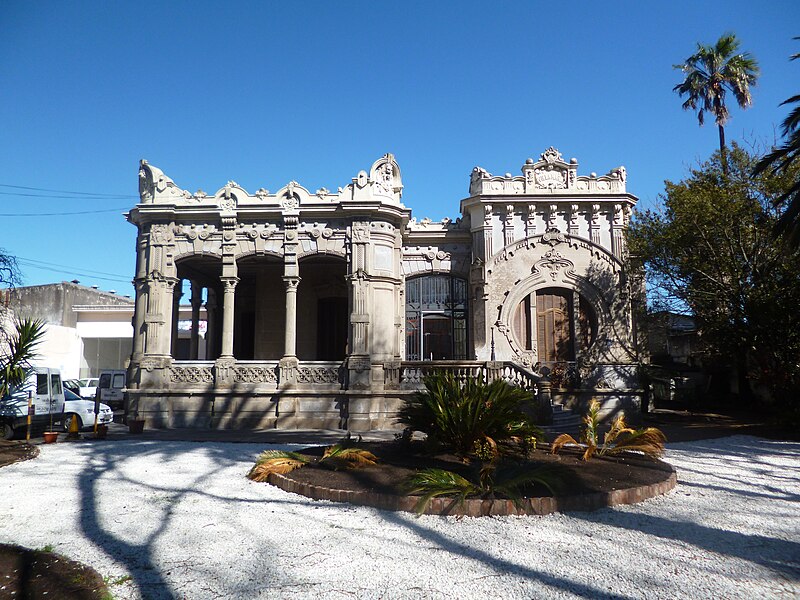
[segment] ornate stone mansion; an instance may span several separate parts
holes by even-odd
[[[630,284],[623,267],[625,227],[637,198],[627,192],[624,166],[603,175],[578,175],[576,159],[566,162],[552,146],[536,160],[526,159],[519,176],[495,176],[478,167],[471,172],[468,197],[460,201],[461,218],[436,222],[415,219],[402,201],[402,171],[392,154],[387,154],[334,193],[324,188],[312,192],[292,181],[274,193],[262,188],[251,194],[231,180],[213,195],[184,191],[158,168],[142,160],[139,175],[141,201],[126,217],[138,228],[133,352],[129,370],[130,413],[135,410],[153,426],[346,428],[356,431],[391,426],[401,398],[419,388],[423,374],[436,367],[454,370],[461,376],[500,377],[530,388],[542,366],[568,365],[580,376],[573,392],[561,391],[562,399],[574,401],[601,394],[610,407],[635,408],[635,328],[632,319]],[[192,302],[190,343],[179,345],[177,312],[182,297]],[[205,316],[205,335],[199,335],[201,309]]]

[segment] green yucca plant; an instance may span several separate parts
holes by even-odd
[[[467,477],[449,470],[430,468],[417,472],[407,478],[403,485],[403,490],[412,495],[420,494],[421,496],[415,507],[416,513],[421,514],[434,497],[453,497],[453,506],[463,506],[467,498],[474,497],[489,499],[504,497],[511,499],[516,506],[520,506],[524,490],[535,484],[544,485],[552,494],[564,482],[568,474],[562,467],[555,465],[532,466],[491,461],[482,463],[473,467]]]
[[[551,452],[556,453],[567,444],[584,448],[582,459],[587,460],[593,456],[614,455],[626,452],[638,452],[654,458],[658,458],[663,455],[666,438],[659,429],[652,427],[637,429],[629,428],[625,422],[624,415],[620,414],[613,421],[610,430],[605,434],[602,445],[599,441],[599,421],[600,402],[596,400],[591,401],[588,412],[584,418],[584,427],[580,442],[576,441],[570,434],[561,434],[553,442],[551,446]]]
[[[25,380],[26,375],[31,367],[30,361],[36,357],[39,346],[43,340],[45,332],[45,324],[42,320],[27,318],[25,319],[17,319],[14,325],[14,330],[7,342],[7,347],[0,354],[0,398],[8,393],[10,388],[22,384]]]
[[[318,461],[314,461],[309,457],[296,452],[275,450],[269,450],[261,453],[257,458],[256,463],[251,469],[247,477],[255,481],[261,482],[266,481],[271,473],[285,474],[309,464],[313,464],[334,470],[358,468],[376,465],[379,459],[369,451],[350,446],[344,442],[326,448],[323,455]]]
[[[510,442],[520,444],[527,440],[543,438],[542,432],[522,410],[522,404],[530,399],[530,392],[510,385],[502,380],[496,380],[488,384],[479,378],[469,378],[462,382],[452,372],[440,371],[424,377],[425,389],[408,399],[399,412],[398,421],[414,430],[424,432],[431,441],[447,448],[459,456],[466,457],[474,456],[476,448],[494,447],[498,455],[508,452]]]

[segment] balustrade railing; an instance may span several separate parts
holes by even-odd
[[[400,367],[400,384],[402,389],[416,389],[424,387],[424,377],[436,371],[446,371],[454,374],[457,380],[462,383],[469,379],[479,378],[489,381],[501,379],[513,385],[530,390],[535,391],[539,376],[512,362],[450,361],[403,361]]]

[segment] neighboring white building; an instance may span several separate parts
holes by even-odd
[[[38,350],[38,358],[34,361],[37,365],[60,369],[64,379],[97,377],[102,370],[127,368],[132,350],[134,301],[130,298],[69,282],[22,287],[8,291],[9,306],[15,316],[42,319],[45,323],[45,334]],[[188,330],[180,335],[188,341],[189,335]],[[187,329],[185,321],[180,323]]]
[[[422,374],[435,368],[455,369],[464,376],[501,377],[529,387],[541,367],[569,368],[580,374],[580,388],[560,395],[574,404],[602,395],[609,410],[637,407],[635,326],[631,308],[632,290],[624,269],[624,229],[637,198],[627,192],[624,166],[603,175],[578,176],[576,159],[566,161],[551,147],[536,160],[527,159],[519,176],[494,176],[477,166],[470,175],[469,196],[461,201],[459,220],[416,220],[402,201],[402,171],[389,153],[335,192],[322,188],[312,193],[293,181],[273,193],[262,188],[251,194],[232,181],[212,195],[182,190],[159,169],[142,160],[139,174],[141,202],[127,216],[138,229],[134,337],[129,376],[130,399],[152,425],[191,426],[341,427],[356,430],[390,426],[403,397],[419,387]],[[183,293],[190,299],[192,330],[199,331],[200,310],[207,310],[207,336],[190,336],[188,348],[179,345],[176,312]]]

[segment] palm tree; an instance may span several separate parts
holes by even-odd
[[[685,80],[672,89],[682,97],[687,96],[682,106],[686,110],[697,110],[699,124],[703,126],[705,111],[713,114],[718,128],[721,159],[723,170],[727,174],[724,126],[730,115],[725,103],[725,95],[729,91],[733,94],[739,106],[744,109],[752,105],[751,86],[755,86],[759,73],[757,61],[748,52],[738,53],[739,43],[734,34],[728,33],[719,38],[714,46],[707,46],[698,43],[696,53],[687,58],[684,64],[673,66],[685,74]]]
[[[782,135],[785,139],[784,144],[767,155],[756,165],[753,174],[757,175],[768,169],[775,174],[782,174],[787,172],[795,165],[800,166],[800,93],[784,101],[780,105],[796,104],[782,124]],[[787,191],[776,200],[776,205],[786,205],[786,209],[779,219],[776,229],[779,234],[784,234],[791,247],[800,249],[800,176]],[[790,60],[800,59],[800,53],[791,56]],[[797,36],[794,40],[800,40]]]

